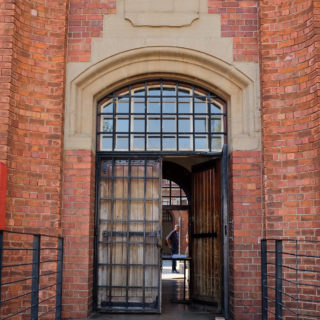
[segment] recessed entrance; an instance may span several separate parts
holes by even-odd
[[[223,261],[221,225],[223,221],[221,211],[221,163],[223,147],[226,143],[226,103],[214,94],[189,84],[159,80],[136,84],[119,90],[105,97],[98,103],[97,142],[97,177],[95,289],[94,305],[97,311],[120,312],[161,312],[161,290],[162,240],[163,218],[167,216],[167,220],[173,222],[173,209],[187,210],[187,227],[190,240],[188,254],[191,258],[190,278],[191,294],[190,298],[195,301],[215,306],[217,313],[223,308]],[[176,197],[171,197],[176,185],[184,191]],[[165,193],[165,183],[168,184],[169,195]],[[175,205],[172,201],[179,199],[180,203]]]

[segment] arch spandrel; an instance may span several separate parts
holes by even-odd
[[[228,102],[228,128],[230,150],[260,150],[260,132],[257,90],[255,81],[232,65],[209,55],[191,49],[168,47],[149,47],[127,51],[105,59],[89,67],[74,79],[70,81],[70,90],[67,90],[66,100],[65,129],[65,150],[82,149],[95,151],[96,113],[96,102],[107,93],[127,84],[145,79],[161,78],[185,81],[201,86],[218,94]]]

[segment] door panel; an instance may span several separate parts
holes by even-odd
[[[104,311],[119,311],[160,312],[160,247],[161,235],[160,212],[160,201],[161,163],[159,159],[130,158],[124,159],[111,158],[113,159],[102,159],[100,165],[100,172],[98,184],[98,192],[99,196],[98,203],[97,232],[97,265],[96,302],[97,310]]]
[[[221,309],[221,267],[220,216],[220,200],[219,164],[215,161],[199,167],[193,167],[192,188],[192,232],[191,236],[192,242],[193,271],[192,286],[192,293],[194,301],[200,301],[214,305]]]

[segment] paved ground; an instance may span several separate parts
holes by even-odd
[[[183,273],[178,274],[174,273],[171,273],[171,266],[169,261],[164,261],[162,277],[162,314],[104,314],[100,313],[94,314],[90,317],[90,320],[213,320],[224,319],[222,318],[216,318],[211,311],[210,313],[202,307],[187,304],[175,303],[171,302],[174,300],[183,298]],[[188,289],[186,292],[188,298]]]

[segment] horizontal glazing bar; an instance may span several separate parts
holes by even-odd
[[[158,264],[129,264],[131,263],[127,264],[113,263],[98,263],[99,266],[116,266],[129,267],[133,266],[131,267],[143,267],[141,266],[150,267],[158,267]]]

